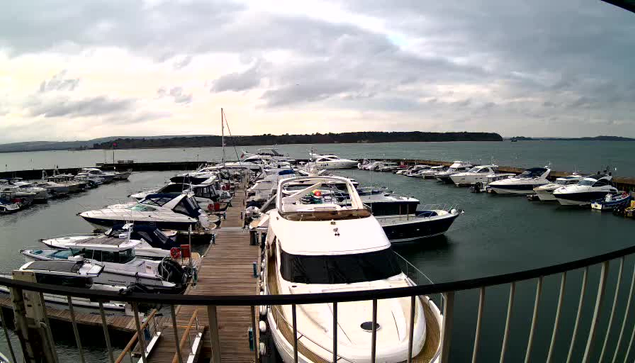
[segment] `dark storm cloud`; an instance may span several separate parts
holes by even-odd
[[[30,115],[35,117],[40,116],[47,118],[60,117],[73,118],[102,116],[125,112],[130,112],[134,110],[135,103],[135,99],[112,99],[104,96],[73,100],[60,98],[46,99],[42,99],[34,98],[28,101],[24,106],[28,111]]]
[[[39,92],[43,93],[53,91],[72,91],[78,86],[80,79],[78,78],[66,78],[66,72],[65,70],[53,76],[50,80],[42,81],[39,88]]]

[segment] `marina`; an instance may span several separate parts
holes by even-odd
[[[631,221],[605,213],[593,213],[587,208],[559,208],[557,203],[528,203],[522,198],[505,198],[469,193],[467,189],[415,175],[427,169],[421,168],[415,173],[398,173],[414,165],[448,165],[452,163],[426,160],[409,161],[389,159],[390,172],[338,169],[330,172],[354,181],[362,199],[383,227],[399,255],[403,256],[408,277],[423,287],[481,276],[494,276],[564,262],[607,251],[607,245],[583,245],[590,235],[633,228]],[[178,344],[183,360],[202,361],[276,361],[273,352],[280,349],[262,333],[259,322],[263,320],[258,305],[225,305],[221,302],[213,308],[200,303],[192,304],[188,297],[207,296],[257,296],[264,270],[253,273],[263,261],[259,248],[254,243],[263,239],[267,228],[258,227],[256,237],[242,226],[253,216],[253,207],[266,209],[265,201],[252,202],[274,196],[279,181],[300,177],[304,170],[312,172],[305,159],[293,158],[299,164],[293,173],[279,172],[291,168],[286,160],[280,166],[268,161],[270,173],[232,182],[233,199],[227,201],[223,211],[207,211],[210,217],[218,217],[218,225],[212,229],[207,243],[199,235],[192,247],[201,257],[195,283],[189,285],[181,297],[157,296],[158,301],[165,301],[156,313],[145,311],[151,319],[145,320],[141,317],[140,324],[149,324],[150,336],[143,338],[148,361],[178,361],[175,348]],[[205,175],[212,176],[221,171],[222,167],[204,168],[195,173],[182,171],[135,171],[135,162],[126,166],[134,171],[128,183],[104,185],[71,198],[57,199],[2,217],[17,233],[22,213],[32,223],[31,218],[48,218],[62,207],[75,222],[61,224],[67,229],[54,232],[34,232],[30,243],[44,237],[91,231],[90,225],[75,215],[85,211],[119,203],[151,197],[151,193],[136,193],[157,188],[177,175],[183,180],[194,174],[204,183]],[[472,339],[474,310],[479,295],[460,293],[460,303],[452,308],[456,319],[471,321],[454,327],[452,339]],[[406,233],[416,230],[419,217],[425,222],[436,216],[427,211],[433,211],[439,216],[454,215],[452,222],[439,233],[430,231],[415,237],[392,238],[387,226],[406,222]],[[570,238],[583,244],[581,248],[560,254],[534,248],[531,243],[540,245],[539,235],[560,233],[565,228]],[[504,325],[491,319],[491,309],[506,300],[507,291],[496,288],[488,289],[488,308],[481,312],[491,329],[481,333],[496,342],[498,334],[504,334]],[[106,317],[110,332],[121,331],[132,337],[137,331],[136,319],[128,313],[116,316],[108,313]],[[327,197],[340,201],[348,200],[340,189],[316,189],[321,191],[302,198],[303,203],[320,203]],[[531,316],[533,298],[520,298],[532,293],[520,284],[515,306],[518,316]],[[83,314],[77,310],[75,319],[80,328],[98,327],[103,322],[98,312]],[[544,278],[543,297],[547,305],[553,304],[557,291],[554,279]],[[282,333],[289,340],[292,315],[268,321],[265,332],[284,321],[290,326],[281,325]],[[119,354],[123,357],[133,354],[138,360],[142,344],[134,337]],[[48,317],[66,325],[71,320],[67,310],[50,307]],[[454,343],[451,348],[452,361],[462,361],[474,353]],[[482,343],[478,354],[487,359],[498,355],[496,344]],[[445,317],[448,294],[442,298],[433,294],[430,299]],[[514,346],[523,335],[511,335],[507,354],[511,357],[522,355]],[[143,170],[170,169],[180,163],[143,164]],[[482,264],[500,254],[508,254],[510,263]],[[425,360],[413,359],[418,362],[441,356],[426,342]],[[517,175],[521,168],[496,167],[496,173]],[[536,337],[536,354],[546,354],[544,338]],[[270,180],[269,184],[262,184],[258,192],[249,188],[259,178]],[[573,282],[564,289],[566,296],[576,295]],[[544,333],[549,331],[549,324],[544,321],[535,327]],[[301,356],[311,355],[303,343],[298,345]],[[497,253],[490,255],[492,248],[483,248],[483,243],[496,245]],[[7,299],[3,304],[6,314],[11,312],[11,302]],[[563,308],[563,317],[576,312],[574,308]],[[598,270],[590,270],[589,279],[597,279]],[[575,270],[569,277],[574,282],[581,277]],[[434,320],[433,308],[426,310],[429,321]],[[284,311],[273,308],[268,314],[272,317]],[[175,320],[170,320],[170,305],[174,306]],[[239,172],[235,170],[221,178],[232,178]],[[567,247],[557,244],[550,247],[551,251]],[[444,327],[438,325],[439,338],[440,343]],[[186,235],[180,234],[181,245],[187,241]],[[558,347],[552,354],[567,354]],[[481,233],[485,239],[474,238],[474,233]],[[380,201],[393,203],[391,207],[381,205]],[[563,326],[561,334],[572,328]],[[551,179],[561,174],[550,172]],[[609,252],[621,246],[609,246]],[[182,191],[195,189],[183,186]],[[529,218],[532,224],[521,223]],[[222,182],[212,188],[221,188]],[[311,361],[329,361],[316,358]],[[278,175],[268,179],[265,175]],[[594,305],[589,302],[585,310]],[[102,166],[106,171],[111,165]]]

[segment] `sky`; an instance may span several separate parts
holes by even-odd
[[[24,0],[4,2],[0,15],[0,139],[1,143],[39,140],[68,141],[118,135],[132,136],[220,134],[220,107],[224,108],[233,135],[366,131],[486,131],[508,136],[580,136],[613,135],[635,137],[635,14],[599,1],[577,0],[474,0],[454,1],[404,0],[338,0],[316,1],[270,0],[248,1],[212,0],[165,1],[71,0]]]

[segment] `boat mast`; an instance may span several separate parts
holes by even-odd
[[[224,115],[223,108],[221,108],[221,127],[222,133],[221,137],[222,155],[222,163],[225,163],[225,151],[224,132]]]

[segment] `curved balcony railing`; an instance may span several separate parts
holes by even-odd
[[[110,361],[115,362],[104,314],[103,304],[112,301],[126,302],[132,306],[133,313],[141,347],[141,361],[146,361],[143,327],[147,322],[140,321],[138,306],[143,303],[160,304],[171,306],[171,313],[178,341],[185,340],[178,337],[174,312],[174,305],[189,305],[206,307],[209,314],[208,326],[212,349],[212,361],[220,361],[217,321],[216,306],[245,306],[254,309],[261,306],[291,305],[294,311],[297,305],[323,303],[334,304],[355,301],[373,301],[373,323],[376,318],[377,300],[404,297],[428,296],[441,295],[443,317],[439,362],[450,362],[450,351],[456,293],[465,290],[478,290],[479,295],[472,351],[472,362],[477,360],[482,329],[485,323],[482,319],[487,288],[498,286],[509,286],[505,315],[505,325],[498,359],[503,362],[507,352],[517,285],[521,281],[536,281],[535,295],[525,352],[525,363],[530,360],[535,343],[537,321],[540,314],[541,297],[545,277],[559,277],[560,285],[546,358],[547,363],[553,361],[555,344],[560,326],[567,274],[572,271],[582,269],[583,273],[577,312],[568,349],[567,360],[571,360],[574,347],[578,343],[584,342],[583,362],[600,361],[616,361],[623,344],[627,342],[624,360],[629,360],[635,333],[635,326],[627,333],[627,326],[631,324],[633,317],[629,317],[635,284],[635,269],[631,274],[628,294],[620,293],[621,287],[627,280],[623,281],[626,257],[635,253],[635,246],[574,261],[539,268],[479,278],[390,289],[314,294],[280,295],[229,295],[217,296],[195,295],[161,295],[137,293],[122,294],[102,291],[88,291],[84,289],[33,283],[4,278],[0,278],[0,286],[5,286],[11,290],[14,303],[25,292],[66,296],[71,303],[73,299],[88,299],[99,304]],[[581,330],[582,306],[590,279],[589,268],[595,265],[600,265],[600,273],[588,332]],[[609,268],[612,263],[618,265],[613,296],[607,302],[606,295]],[[607,328],[598,330],[598,326],[603,310],[611,313],[603,318]],[[16,323],[19,330],[22,311],[14,307]],[[174,349],[175,355],[174,361],[183,362],[178,344]],[[75,328],[77,345],[83,357],[80,337]],[[373,336],[370,350],[374,356],[376,340]],[[259,348],[254,348],[254,360],[259,361]],[[291,322],[293,331],[297,333],[296,319]],[[251,318],[254,331],[258,329],[255,318]],[[69,304],[72,319],[75,326],[72,304]],[[612,330],[617,341],[609,340]],[[6,324],[2,315],[2,325],[6,330]],[[619,297],[626,298],[626,302],[621,301]],[[420,273],[412,264],[416,274]],[[337,314],[333,325],[337,325]],[[331,350],[338,352],[335,345]],[[7,339],[12,351],[11,341]]]

